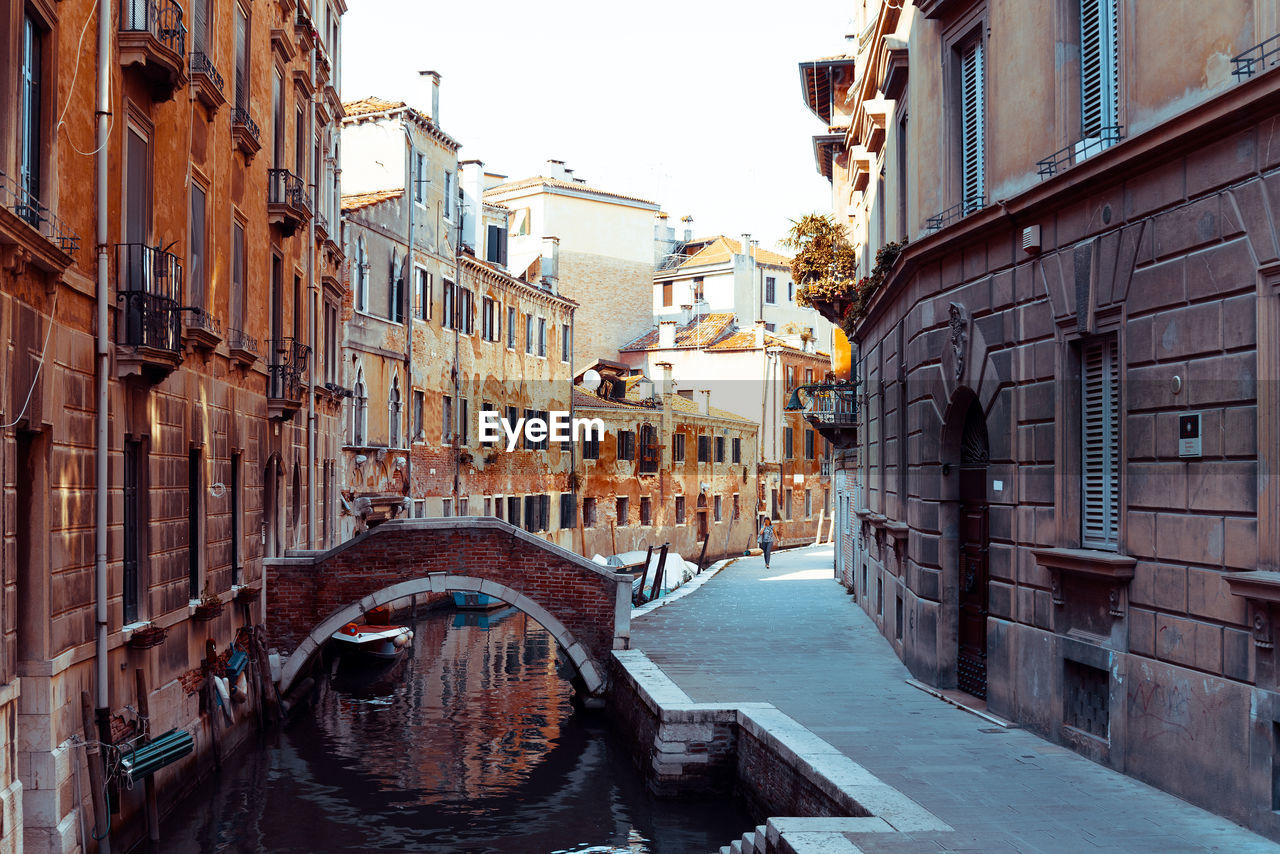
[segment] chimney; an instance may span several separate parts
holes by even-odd
[[[658,347],[661,349],[669,349],[675,347],[675,341],[676,321],[672,320],[661,320],[658,326]]]
[[[766,335],[765,321],[761,320],[757,320],[754,327],[755,339],[755,347],[762,348],[765,346],[765,333]]]
[[[546,177],[554,179],[567,181],[571,170],[566,169],[564,160],[549,159],[546,161],[547,173]]]
[[[420,76],[426,79],[429,85],[429,90],[430,118],[432,122],[438,126],[440,125],[439,112],[439,97],[441,77],[438,72],[431,70],[419,71]]]
[[[667,362],[659,362],[655,364],[660,370],[662,374],[660,388],[660,394],[664,397],[675,393],[675,389],[673,379],[673,367],[671,363]]]
[[[693,308],[692,304],[682,304],[680,307],[681,316],[683,325],[691,322],[693,317]]]
[[[694,218],[690,215],[686,215],[681,218],[681,220],[684,224],[684,242],[690,242],[693,238],[693,224]]]
[[[703,389],[698,392],[700,400],[699,407],[701,414],[706,415],[710,415],[710,409],[711,389]]]
[[[741,238],[741,253],[751,258],[751,237],[749,233],[742,233]]]
[[[542,241],[542,253],[540,265],[542,278],[547,282],[547,287],[553,293],[558,293],[558,282],[559,238],[555,236],[543,236]]]

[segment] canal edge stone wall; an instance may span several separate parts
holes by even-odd
[[[871,816],[881,820],[888,831],[925,833],[951,831],[945,823],[770,704],[745,702],[732,704],[696,703],[640,650],[618,650],[611,657],[609,709],[633,748],[651,789],[661,797],[741,793],[755,813],[777,824],[802,819],[823,819],[841,826],[848,821],[866,822]]]

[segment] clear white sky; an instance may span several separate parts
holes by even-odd
[[[692,213],[697,234],[750,232],[766,248],[774,248],[793,220],[810,211],[830,211],[830,185],[814,168],[811,137],[826,130],[804,104],[797,63],[843,52],[854,0],[690,0],[654,3],[571,0],[460,2],[432,0],[351,0],[343,22],[342,96],[345,101],[372,95],[430,108],[419,70],[432,69],[442,74],[440,125],[464,146],[460,155],[514,179],[540,174],[547,158],[561,159],[592,185],[660,203],[678,229],[680,216]]]

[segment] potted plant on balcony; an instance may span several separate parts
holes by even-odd
[[[823,317],[840,326],[845,335],[851,338],[854,327],[862,319],[873,296],[877,293],[901,252],[906,241],[885,243],[877,252],[875,263],[869,275],[856,278],[857,253],[839,225],[828,215],[809,214],[795,222],[783,244],[797,252],[792,262],[792,276],[798,284],[797,303],[815,308]]]
[[[206,621],[214,619],[222,613],[224,606],[217,594],[213,591],[211,582],[207,582],[204,591],[193,613],[193,619],[200,621]]]
[[[166,628],[152,624],[147,625],[133,631],[128,641],[128,646],[134,649],[144,649],[160,645],[164,642],[167,632]]]

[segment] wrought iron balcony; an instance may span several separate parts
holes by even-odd
[[[312,214],[310,200],[302,179],[287,169],[268,169],[268,214],[271,224],[278,225],[286,236],[293,234],[296,229],[307,222]]]
[[[259,349],[257,339],[242,330],[234,328],[228,328],[227,335],[227,342],[232,360],[244,367],[250,367],[259,357]]]
[[[238,105],[233,109],[232,118],[232,136],[236,147],[250,158],[260,150],[261,146],[259,128],[250,115],[246,105]]]
[[[153,97],[159,101],[168,101],[177,89],[185,85],[186,31],[181,7],[172,0],[122,0],[119,37],[120,62],[122,66],[138,65],[150,83]]]
[[[785,409],[789,411],[799,411],[812,426],[829,442],[836,447],[847,448],[857,444],[857,395],[858,385],[853,382],[837,382],[835,383],[807,384],[796,387]]]
[[[927,219],[926,227],[931,232],[935,232],[952,224],[975,212],[982,210],[985,206],[985,197],[980,195],[966,198],[959,203]]]
[[[198,307],[187,307],[182,310],[184,315],[184,339],[197,348],[211,350],[222,340],[222,330],[220,321],[206,310]]]
[[[116,276],[117,298],[121,304],[116,326],[117,360],[118,372],[122,375],[138,374],[152,381],[160,380],[178,366],[182,359],[181,318],[183,287],[183,269],[177,256],[156,247],[136,243],[116,245]]]
[[[18,245],[30,250],[30,257],[41,267],[52,272],[60,272],[68,266],[79,247],[79,239],[65,223],[16,181],[0,170],[0,207],[5,213],[0,215],[0,244]]]
[[[271,349],[271,362],[268,368],[268,414],[271,419],[288,420],[301,408],[305,390],[304,376],[307,369],[310,347],[292,338],[273,339]]]
[[[1080,140],[1037,162],[1038,173],[1042,180],[1081,162],[1123,140],[1123,126],[1115,125],[1100,128],[1095,135]]]
[[[209,57],[202,50],[194,50],[190,56],[190,69],[192,84],[199,99],[211,113],[216,111],[219,107],[226,103],[226,99],[223,93],[224,82],[222,77]]]
[[[1242,81],[1257,73],[1261,72],[1280,64],[1280,35],[1274,35],[1231,59],[1234,65],[1233,74],[1238,81]]]

